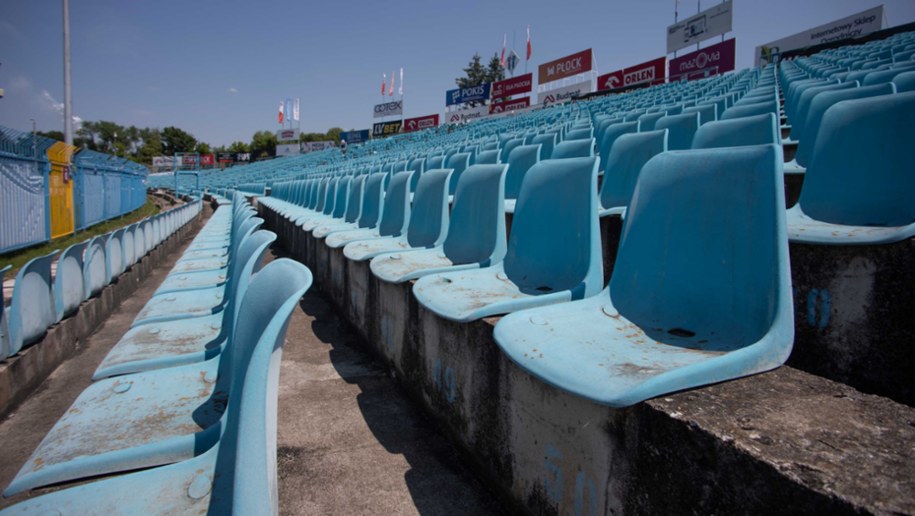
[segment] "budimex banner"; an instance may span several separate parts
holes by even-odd
[[[570,101],[573,97],[577,97],[583,95],[592,91],[592,81],[588,80],[579,83],[545,92],[541,92],[538,96],[538,103],[543,107],[548,107],[555,104],[561,104]]]

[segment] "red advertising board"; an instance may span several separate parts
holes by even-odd
[[[215,154],[200,154],[200,166],[215,166]]]
[[[426,116],[407,119],[404,122],[401,132],[406,133],[439,126],[439,115],[435,114]]]
[[[524,97],[516,99],[510,100],[499,103],[490,104],[490,114],[502,113],[518,109],[523,109],[530,106],[530,97]]]
[[[735,38],[725,41],[685,55],[671,60],[669,68],[669,76],[671,81],[691,80],[724,73],[735,69]]]
[[[546,83],[580,74],[592,70],[592,48],[587,50],[566,56],[556,60],[540,65],[538,69],[538,84],[542,85]]]
[[[623,88],[645,84],[655,84],[664,82],[666,73],[666,57],[661,57],[656,59],[620,70],[599,76],[597,85],[599,90]]]
[[[493,83],[490,92],[490,98],[495,99],[520,94],[532,92],[532,73],[528,73],[520,76],[507,79]]]

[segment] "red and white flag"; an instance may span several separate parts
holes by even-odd
[[[392,76],[389,88],[388,95],[393,97],[395,85],[395,74],[392,70]]]
[[[500,61],[500,64],[504,69],[506,65],[505,55],[505,51],[507,42],[507,35],[504,35],[503,40],[503,44]]]
[[[386,90],[386,74],[383,74],[383,78],[381,90],[381,94],[384,95]]]
[[[280,101],[278,112],[278,122],[279,124],[283,124],[284,120],[284,103]]]
[[[530,25],[528,25],[527,30],[527,37],[526,56],[526,60],[530,60],[532,53],[532,48],[530,36]]]

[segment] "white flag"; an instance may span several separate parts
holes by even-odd
[[[293,115],[292,119],[295,121],[299,121],[300,119],[300,98],[296,98],[294,101],[293,108]]]
[[[399,90],[398,92],[400,96],[403,96],[403,69],[401,66],[400,71],[400,79]]]

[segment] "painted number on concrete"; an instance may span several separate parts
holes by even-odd
[[[454,403],[457,397],[456,373],[452,366],[443,366],[442,361],[436,358],[433,369],[433,383],[437,391],[443,395],[449,404]]]
[[[807,296],[807,321],[810,326],[823,329],[827,327],[829,323],[831,306],[831,293],[826,289],[811,289]]]
[[[547,497],[558,507],[561,503],[564,490],[565,490],[562,465],[563,459],[563,454],[558,448],[551,444],[547,444],[545,450],[544,473],[544,486]],[[593,515],[598,515],[598,500],[596,484],[593,479],[586,474],[584,470],[579,470],[575,477],[574,484],[574,490],[573,511],[576,516]]]

